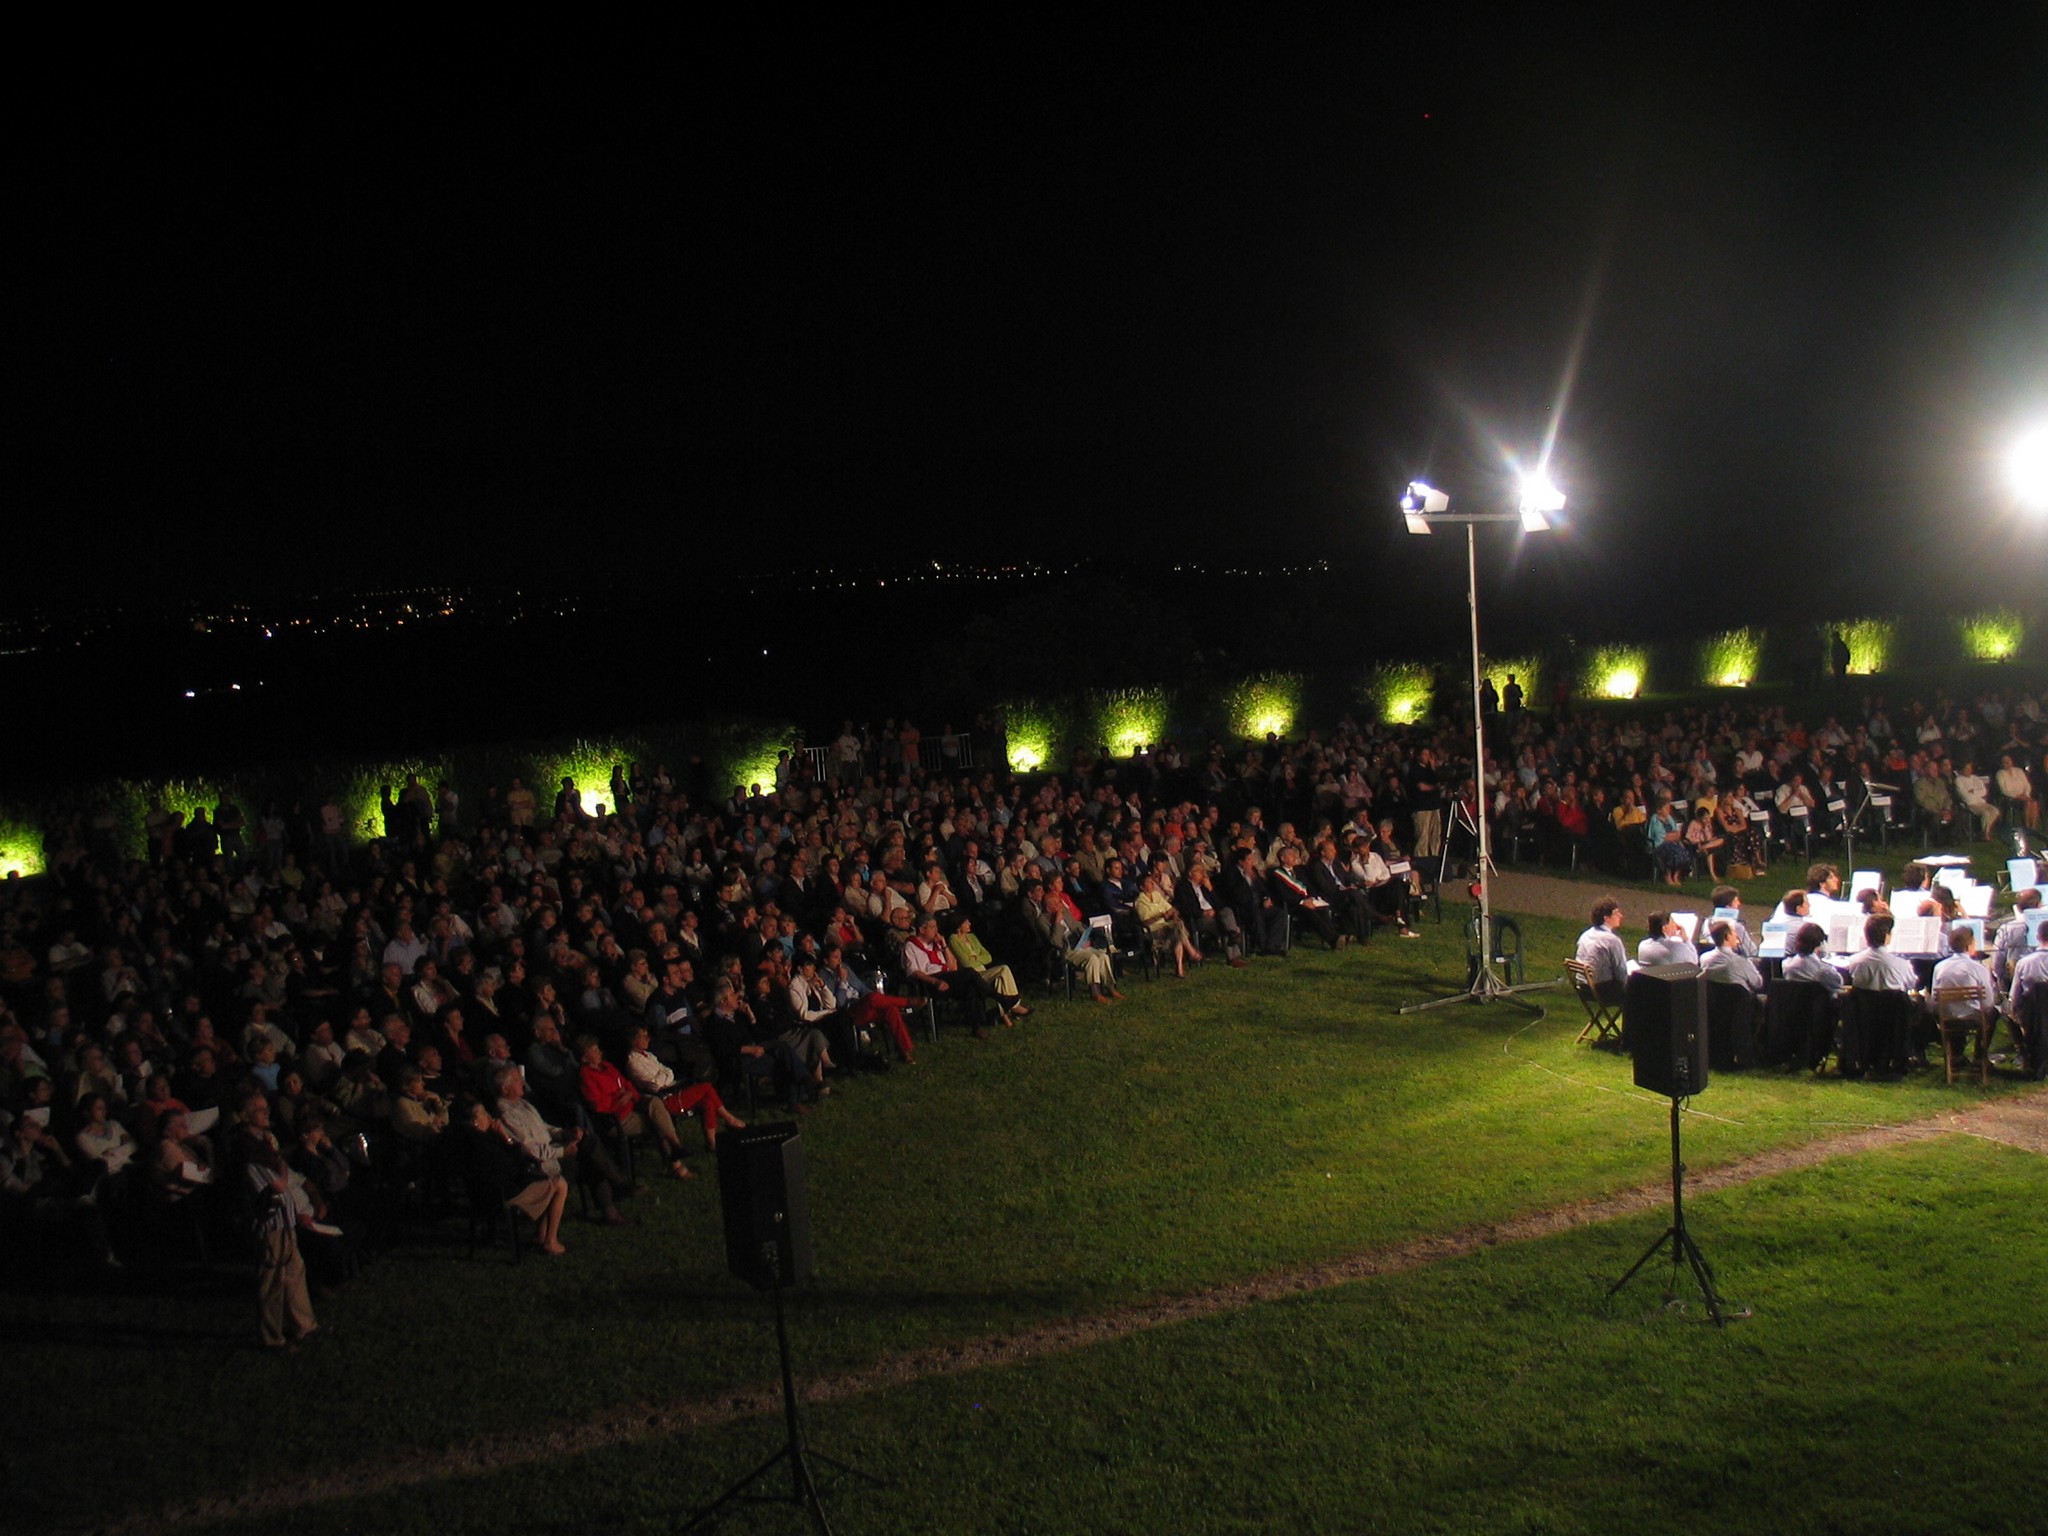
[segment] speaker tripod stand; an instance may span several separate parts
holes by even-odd
[[[1726,1327],[1723,1306],[1711,1269],[1686,1226],[1683,1202],[1684,1166],[1681,1159],[1680,1132],[1681,1099],[1674,1095],[1670,1101],[1673,1221],[1607,1293],[1611,1297],[1627,1285],[1644,1266],[1670,1246],[1672,1269],[1664,1297],[1667,1307],[1675,1301],[1681,1262],[1688,1265],[1702,1292],[1711,1319],[1717,1327]],[[1739,1319],[1751,1315],[1746,1307],[1732,1312]]]
[[[733,1502],[793,1504],[804,1511],[818,1536],[831,1536],[831,1528],[811,1466],[814,1460],[880,1488],[887,1482],[859,1468],[808,1447],[798,1411],[783,1298],[784,1286],[778,1282],[773,1287],[775,1324],[779,1352],[785,1429],[784,1445],[691,1517],[681,1529],[690,1532],[714,1518],[724,1508]],[[787,1494],[755,1493],[752,1487],[785,1460],[790,1468],[791,1488]],[[777,1269],[773,1244],[763,1256],[772,1274]]]

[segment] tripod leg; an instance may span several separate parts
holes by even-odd
[[[1611,1286],[1607,1294],[1611,1297],[1625,1287],[1646,1264],[1663,1250],[1666,1243],[1674,1240],[1678,1229],[1671,1226],[1653,1242],[1622,1277]],[[1674,1263],[1677,1256],[1674,1250]]]
[[[709,1520],[728,1504],[746,1495],[748,1489],[790,1454],[790,1448],[785,1445],[719,1495],[713,1502],[699,1510],[680,1529],[685,1532],[695,1529]]]

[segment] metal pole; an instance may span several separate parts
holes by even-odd
[[[1490,909],[1490,851],[1484,771],[1484,722],[1481,707],[1482,668],[1476,582],[1476,525],[1468,523],[1468,600],[1471,624],[1473,668],[1472,685],[1475,739],[1475,819],[1477,826],[1478,862],[1480,968],[1483,988],[1490,993],[1493,984]]]

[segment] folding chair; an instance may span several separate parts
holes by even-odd
[[[1587,1013],[1587,1022],[1576,1038],[1575,1043],[1584,1043],[1591,1034],[1596,1046],[1612,1042],[1619,1045],[1622,1037],[1623,1010],[1620,1002],[1609,1002],[1601,999],[1594,983],[1591,967],[1573,958],[1564,964],[1575,991]]]
[[[1974,1033],[1981,1083],[1988,1087],[1990,1045],[1997,1018],[1996,1012],[1989,1007],[1981,985],[1967,984],[1940,987],[1934,993],[1935,1021],[1941,1037],[1947,1082],[1954,1084],[1960,1039]],[[1965,1004],[1973,1011],[1968,1017],[1948,1017],[1946,1007]]]

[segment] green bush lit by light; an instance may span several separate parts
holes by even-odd
[[[1158,742],[1164,734],[1168,708],[1163,690],[1156,688],[1131,688],[1095,695],[1091,700],[1091,716],[1097,741],[1106,745],[1113,756],[1128,757],[1139,748]]]
[[[28,877],[42,874],[46,868],[43,841],[40,832],[28,822],[11,817],[0,816],[0,878],[12,876]]]
[[[1582,690],[1596,698],[1620,700],[1635,699],[1644,690],[1648,675],[1648,654],[1646,648],[1630,645],[1609,645],[1596,648],[1588,656],[1582,672]]]
[[[1886,669],[1897,641],[1898,625],[1893,619],[1864,617],[1834,622],[1829,629],[1841,635],[1849,650],[1848,672],[1852,675],[1873,675]]]
[[[1737,628],[1710,635],[1699,647],[1698,680],[1710,687],[1746,687],[1756,680],[1763,648],[1763,632],[1750,628]]]
[[[1302,676],[1297,673],[1262,673],[1247,677],[1229,689],[1224,698],[1226,714],[1233,732],[1248,739],[1262,739],[1271,734],[1285,739],[1292,730],[1298,713],[1303,684]]]
[[[573,779],[583,814],[595,815],[600,804],[611,810],[610,778],[615,765],[632,762],[636,755],[624,742],[613,738],[579,739],[538,757],[534,789],[549,808],[564,776]],[[765,771],[756,768],[751,778],[737,779],[733,782],[761,782],[773,788],[774,752],[768,752]]]
[[[1996,662],[2010,660],[2019,653],[2024,636],[2024,623],[2020,615],[2008,609],[1992,609],[1969,615],[1958,621],[1964,654],[1969,661]]]
[[[735,784],[749,789],[758,783],[766,793],[776,789],[775,772],[779,752],[793,749],[801,734],[788,719],[752,718],[718,724],[701,748],[715,800],[722,801]],[[623,754],[605,758],[603,769],[587,785],[581,776],[577,777],[578,790],[587,792],[593,785],[602,792],[595,798],[609,802],[608,782],[612,763],[662,755],[640,749],[637,743],[613,741],[592,745],[594,750],[586,755],[592,763],[607,751]],[[596,803],[585,793],[585,806]],[[561,771],[575,773],[571,767]]]
[[[411,759],[381,762],[352,764],[332,769],[338,782],[333,792],[334,802],[342,811],[348,835],[357,840],[374,840],[384,835],[383,792],[388,787],[394,799],[406,788],[410,776],[416,774],[438,804],[439,787],[448,770],[443,762],[430,759]]]
[[[1014,772],[1029,773],[1041,771],[1049,767],[1053,759],[1058,737],[1058,720],[1054,709],[1042,701],[1033,699],[1011,701],[1005,707],[1008,765]]]
[[[1434,702],[1434,678],[1430,669],[1418,663],[1385,663],[1376,668],[1368,681],[1367,694],[1376,717],[1384,724],[1404,726],[1418,723],[1431,718]]]
[[[1504,657],[1485,657],[1482,662],[1482,675],[1492,681],[1498,698],[1504,696],[1509,676],[1513,675],[1523,692],[1525,706],[1532,704],[1540,697],[1538,682],[1542,668],[1539,658],[1534,655]]]

